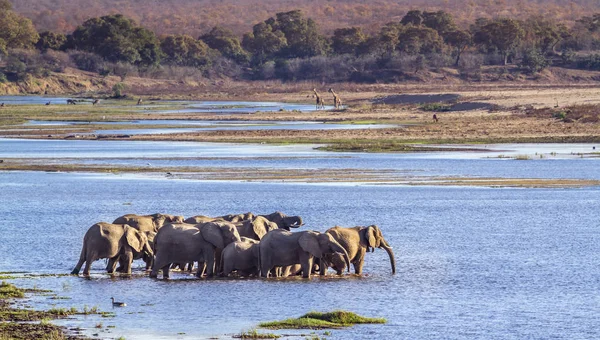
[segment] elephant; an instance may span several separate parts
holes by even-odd
[[[199,265],[197,276],[201,277],[205,268],[199,264],[202,263],[206,266],[206,273],[209,278],[219,269],[220,253],[229,243],[240,241],[240,237],[236,227],[232,224],[228,222],[208,222],[201,224],[194,225],[185,223],[173,224],[169,224],[161,228],[155,237],[156,255],[150,276],[156,278],[159,270],[162,269],[164,278],[169,278],[169,268],[172,263],[185,263],[198,261]]]
[[[288,216],[280,212],[275,212],[268,215],[258,215],[263,217],[272,222],[276,223],[279,229],[284,229],[289,231],[291,227],[292,228],[297,228],[303,225],[303,219],[299,216]]]
[[[345,228],[337,226],[327,230],[326,233],[330,235],[340,244],[345,248],[352,262],[356,274],[361,275],[364,262],[364,256],[369,249],[373,252],[377,247],[386,250],[390,259],[392,274],[395,274],[396,270],[394,254],[391,247],[384,238],[380,229],[375,224],[367,227],[361,226],[350,228]],[[336,254],[325,256],[321,269],[321,273],[323,276],[330,265],[336,270],[339,276],[343,271],[345,264],[342,258]]]
[[[270,270],[277,266],[287,267],[297,264],[301,264],[302,268],[303,278],[310,278],[314,258],[321,259],[324,255],[337,252],[342,254],[349,266],[350,261],[346,250],[329,234],[312,231],[306,231],[293,233],[286,230],[276,230],[266,234],[262,239],[259,246],[260,252],[261,276],[265,277],[269,277]]]
[[[93,225],[89,228],[84,237],[79,262],[70,274],[77,275],[85,261],[86,264],[84,270],[84,275],[88,276],[92,262],[104,258],[110,259],[108,268],[109,273],[113,273],[117,260],[122,259],[124,273],[131,274],[131,264],[134,257],[141,257],[140,253],[145,252],[150,256],[154,255],[146,234],[126,224],[112,224],[101,222]]]
[[[248,213],[242,214],[231,214],[218,217],[214,218],[217,219],[221,219],[229,222],[236,223],[248,220],[252,220],[256,217],[253,213],[249,212]]]
[[[184,220],[183,223],[192,224],[198,224],[217,221],[222,221],[222,219],[202,215],[198,215],[196,216],[190,217]]]
[[[128,224],[133,227],[142,232],[156,232],[166,223],[182,223],[185,219],[181,216],[177,216],[158,213],[150,215],[141,215],[129,214],[119,217],[113,221],[113,224]]]
[[[146,252],[141,253],[134,253],[133,260],[142,259],[146,264],[145,269],[146,271],[150,270],[154,259],[155,258]],[[154,253],[155,251],[154,239],[157,233],[151,232],[146,233],[148,239],[148,243],[153,251]],[[126,266],[125,259],[121,257],[119,260],[119,267],[115,270],[118,272],[122,272]],[[106,270],[110,273],[111,270],[108,265]]]
[[[266,217],[258,216],[252,220],[245,220],[239,224],[235,224],[241,237],[246,237],[250,239],[256,240],[260,240],[270,231],[278,229],[278,225],[274,222],[269,221]]]
[[[244,276],[254,275],[258,275],[259,268],[259,241],[249,239],[245,237],[241,237],[241,241],[231,243],[225,247],[221,254],[221,262],[223,270],[222,275],[226,277],[233,271],[236,270]]]

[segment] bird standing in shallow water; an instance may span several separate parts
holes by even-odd
[[[126,303],[122,302],[115,302],[114,297],[111,297],[112,305],[118,307],[125,307],[126,305]]]

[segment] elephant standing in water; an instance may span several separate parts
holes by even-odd
[[[258,215],[263,217],[272,222],[276,223],[279,229],[284,229],[289,231],[291,227],[292,228],[297,228],[303,225],[303,219],[299,216],[288,216],[280,212],[275,212],[268,215]]]
[[[255,240],[259,241],[269,232],[278,229],[278,225],[261,216],[257,216],[257,217],[251,220],[245,220],[240,223],[236,224],[240,237],[244,237]]]
[[[313,231],[306,231],[294,233],[284,230],[276,230],[266,234],[262,239],[260,243],[260,253],[261,275],[264,277],[269,277],[269,272],[276,266],[284,267],[299,264],[302,266],[303,278],[310,278],[314,258],[320,260],[325,254],[340,253],[345,258],[349,268],[350,261],[346,250],[329,234],[321,233]]]
[[[131,275],[131,266],[132,260],[136,257],[142,257],[141,253],[145,252],[151,257],[154,255],[145,233],[140,232],[128,225],[100,222],[90,227],[85,235],[79,261],[71,274],[77,275],[85,261],[84,275],[88,276],[92,262],[104,258],[110,259],[107,268],[109,272],[113,274],[117,260],[121,259],[124,266],[123,272]]]
[[[241,237],[241,241],[231,243],[225,247],[221,254],[221,262],[223,270],[222,274],[226,277],[233,271],[236,270],[243,276],[258,275],[259,271],[259,241],[249,239],[245,237]]]
[[[234,223],[236,223],[248,220],[252,220],[256,217],[253,213],[249,212],[247,213],[243,214],[231,214],[217,217],[214,219],[219,219]]]
[[[219,269],[220,257],[221,252],[229,243],[240,241],[240,237],[235,225],[228,222],[207,222],[207,223],[195,225],[182,223],[183,224],[168,224],[160,229],[155,238],[156,255],[150,276],[157,277],[158,271],[162,269],[164,278],[169,278],[169,268],[172,263],[186,263],[198,261],[199,265],[197,276],[201,276],[204,270],[199,262],[204,262],[207,268],[206,276],[211,277]]]
[[[373,252],[377,247],[386,250],[390,259],[392,274],[395,274],[396,270],[394,254],[391,247],[384,238],[380,229],[375,224],[367,227],[361,226],[350,228],[344,228],[337,226],[329,229],[325,232],[332,236],[338,243],[342,245],[347,252],[355,269],[355,273],[359,275],[362,274],[362,269],[364,262],[364,256],[370,248]],[[321,267],[321,274],[324,275],[329,265],[337,271],[337,275],[341,275],[346,264],[342,258],[336,254],[325,256],[324,260]]]
[[[127,224],[142,232],[157,232],[164,224],[171,223],[183,223],[184,219],[182,216],[177,216],[157,213],[150,215],[141,215],[129,214],[119,217],[113,221],[113,224]]]

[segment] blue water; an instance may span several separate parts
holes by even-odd
[[[532,338],[587,339],[600,337],[597,326],[600,321],[598,232],[599,189],[512,189],[366,186],[242,183],[146,179],[125,176],[5,172],[0,174],[0,213],[4,218],[4,227],[0,229],[0,270],[39,273],[68,273],[78,259],[83,234],[91,224],[131,212],[146,213],[161,211],[191,216],[196,214],[219,215],[231,212],[253,211],[263,213],[279,210],[305,217],[306,229],[324,230],[335,225],[347,226],[378,224],[396,253],[398,273],[392,277],[386,253],[380,250],[367,254],[363,279],[348,279],[272,281],[256,280],[229,281],[193,280],[187,275],[175,274],[169,282],[140,277],[132,279],[110,279],[102,273],[104,262],[94,263],[92,280],[72,277],[21,279],[16,284],[50,289],[71,300],[50,300],[47,296],[34,299],[38,308],[95,306],[110,311],[110,296],[126,302],[128,307],[114,310],[118,317],[106,319],[93,316],[64,321],[65,325],[92,328],[99,322],[117,327],[99,334],[103,337],[125,337],[129,339],[166,338],[202,338],[232,334],[254,327],[258,322],[298,316],[312,310],[348,309],[369,316],[388,318],[388,324],[358,326],[345,330],[332,330],[331,339],[365,338],[400,339]],[[136,272],[140,274],[142,263],[137,263]]]
[[[46,172],[0,172],[0,214],[4,222],[0,230],[0,271],[23,271],[33,274],[69,273],[77,261],[83,235],[90,225],[128,213],[144,214],[162,212],[183,215],[219,215],[244,212],[269,213],[277,210],[304,217],[305,228],[323,231],[332,226],[378,225],[396,253],[397,274],[391,276],[387,254],[380,250],[367,254],[363,278],[352,277],[304,280],[196,280],[190,275],[175,273],[170,281],[152,280],[142,275],[143,262],[136,262],[133,279],[110,278],[103,273],[104,261],[94,263],[91,280],[73,276],[23,278],[12,281],[20,286],[50,289],[67,301],[37,295],[30,303],[37,308],[98,306],[100,310],[116,312],[115,319],[90,316],[54,322],[87,329],[88,334],[98,333],[100,338],[150,339],[192,339],[229,336],[254,327],[260,322],[299,316],[309,311],[343,309],[389,320],[386,325],[362,325],[332,332],[327,339],[592,339],[600,337],[600,299],[596,298],[600,287],[599,218],[600,188],[560,189],[499,189],[479,187],[421,187],[343,183],[254,183],[156,178],[126,174],[47,173]],[[419,175],[435,175],[600,179],[600,158],[580,158],[577,153],[590,152],[593,144],[495,145],[480,146],[488,152],[445,152],[404,154],[329,153],[313,150],[312,146],[286,146],[164,142],[98,141],[55,141],[0,139],[0,158],[31,158],[37,160],[93,164],[136,164],[251,168],[362,169],[388,169]],[[494,158],[500,155],[534,155],[542,153],[546,158],[524,161]],[[111,296],[128,304],[127,308],[111,309]],[[101,321],[103,329],[93,328]]]
[[[0,139],[0,158],[71,158],[56,161],[64,163],[74,163],[129,166],[170,167],[175,166],[200,167],[303,169],[368,169],[389,170],[422,176],[502,177],[507,178],[553,178],[600,179],[600,158],[582,158],[575,154],[592,152],[593,144],[534,144],[512,145],[480,145],[474,146],[488,151],[482,152],[459,152],[397,153],[353,153],[325,152],[314,150],[315,145],[267,145],[183,142],[105,141],[66,140],[38,140]],[[501,156],[529,155],[533,160],[525,161],[496,157]],[[545,155],[543,159],[538,158],[540,153]]]

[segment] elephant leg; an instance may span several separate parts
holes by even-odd
[[[359,253],[355,261],[353,261],[353,265],[355,270],[355,274],[360,275],[362,275],[362,268],[363,268],[365,252],[360,252],[362,253]]]
[[[89,276],[90,271],[91,267],[91,264],[98,259],[96,255],[94,254],[88,254],[88,256],[86,256],[86,260],[83,274],[86,276]]]
[[[170,271],[170,265],[172,264],[168,264],[162,267],[163,276],[163,279],[168,279],[170,275],[169,269]]]
[[[72,270],[71,275],[78,275],[85,261],[85,257],[81,257],[74,269]]]
[[[210,250],[210,251],[205,252],[204,256],[205,260],[205,264],[207,268],[206,275],[207,273],[207,277],[211,277],[214,275],[215,271],[215,254],[214,250]]]
[[[222,269],[221,258],[222,249],[216,249],[215,252],[215,273],[219,273],[221,270]]]
[[[123,259],[123,268],[121,272],[127,274],[127,275],[131,275],[131,270],[133,258],[133,254],[131,250],[129,249],[130,250],[125,250],[125,251],[121,256]]]
[[[120,256],[116,255],[118,256],[109,259],[106,269],[109,274],[114,274],[117,261],[119,261],[120,257]]]
[[[313,260],[312,256],[307,256],[307,258],[302,260],[301,262],[302,268],[302,277],[305,278],[310,278],[313,264]]]
[[[151,258],[146,261],[145,271],[149,271],[152,267],[154,260],[155,259]]]
[[[150,274],[151,279],[152,278],[157,278],[158,276],[158,271],[162,269],[166,264],[171,264],[167,262],[166,263],[166,259],[164,259],[164,255],[162,253],[158,253],[155,258],[153,262],[152,270]]]
[[[285,278],[290,276],[292,266],[287,266],[285,267],[277,267],[277,277],[283,277]]]
[[[202,261],[198,261],[198,267],[196,275],[199,278],[201,278],[204,274],[206,270],[206,262]]]

